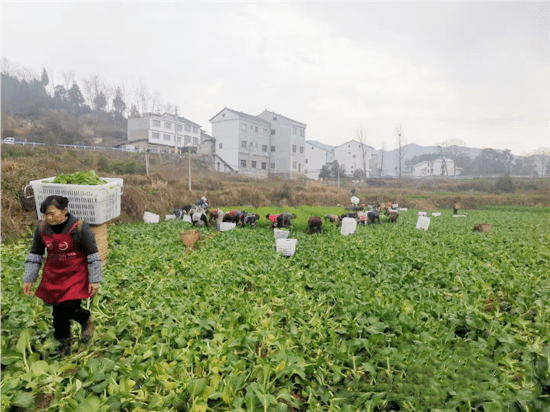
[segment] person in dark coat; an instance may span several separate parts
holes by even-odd
[[[281,213],[277,218],[277,228],[286,228],[291,226],[291,220],[296,218],[296,215],[291,213]]]
[[[376,223],[381,224],[380,218],[378,212],[370,211],[368,211],[367,214],[367,224],[370,225]]]
[[[317,232],[321,232],[322,228],[322,221],[320,217],[317,216],[313,216],[308,219],[308,232],[306,233],[311,234]]]
[[[81,340],[88,340],[92,337],[94,326],[93,320],[89,311],[81,307],[81,301],[94,296],[99,289],[102,275],[101,270],[101,259],[94,236],[85,222],[77,219],[68,212],[68,198],[61,196],[53,195],[46,198],[40,206],[40,211],[44,216],[44,220],[39,223],[35,230],[32,245],[26,261],[22,288],[25,295],[31,295],[33,286],[37,279],[45,251],[47,250],[47,256],[42,272],[41,280],[35,294],[47,304],[52,306],[53,316],[54,337],[61,342],[57,352],[62,356],[69,355],[71,350],[71,321],[75,320],[82,325]]]
[[[274,229],[276,226],[277,219],[279,215],[280,214],[267,214],[266,217],[271,223],[270,229]]]

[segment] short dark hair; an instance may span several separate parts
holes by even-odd
[[[42,202],[40,207],[40,211],[42,214],[46,213],[47,208],[51,205],[52,205],[58,208],[58,209],[63,210],[67,208],[69,201],[67,197],[65,197],[57,195],[50,195]]]

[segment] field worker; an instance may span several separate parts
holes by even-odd
[[[291,213],[286,212],[288,213],[283,213],[278,216],[277,219],[277,227],[280,228],[286,228],[291,226],[291,221],[292,219],[296,219],[296,215]]]
[[[267,214],[266,217],[271,223],[271,227],[269,228],[274,229],[276,226],[276,222],[279,215],[280,214]]]
[[[374,224],[377,220],[378,224],[381,224],[380,218],[378,212],[370,211],[368,211],[367,214],[367,224],[369,225]]]
[[[62,196],[53,195],[46,198],[40,206],[40,212],[44,214],[44,218],[35,229],[33,241],[25,266],[23,285],[23,292],[27,295],[31,295],[33,285],[37,278],[46,248],[47,255],[40,283],[34,294],[48,305],[52,305],[54,334],[55,339],[61,341],[57,351],[62,357],[71,353],[71,320],[75,320],[82,325],[81,339],[87,342],[92,336],[94,327],[91,313],[81,307],[81,300],[93,297],[98,291],[102,275],[101,270],[101,260],[94,236],[85,222],[78,220],[67,211],[69,200]]]

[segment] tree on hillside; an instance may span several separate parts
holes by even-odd
[[[406,152],[406,147],[405,147],[407,143],[406,139],[403,134],[403,129],[402,124],[398,124],[396,128],[396,143],[397,147],[396,166],[396,170],[398,173],[398,177],[401,178],[402,176],[402,168],[404,164]]]
[[[129,117],[135,118],[136,117],[140,117],[140,113],[135,104],[132,104],[129,115]]]
[[[62,85],[57,85],[54,89],[53,104],[54,108],[66,108],[69,104],[69,100],[68,93],[64,86]]]
[[[486,148],[476,157],[472,160],[472,169],[474,173],[481,175],[489,175],[509,173],[511,165],[512,165],[513,157],[510,150],[498,151],[494,149]]]
[[[115,96],[112,103],[113,109],[115,116],[123,117],[123,114],[126,109],[126,104],[124,101],[120,87],[117,87],[115,92]]]
[[[107,104],[107,100],[105,95],[103,91],[100,91],[97,95],[93,100],[94,108],[95,111],[104,112]]]
[[[75,74],[74,69],[73,71],[69,71],[63,72],[61,76],[62,76],[63,84],[66,90],[69,90],[75,81]]]
[[[138,112],[142,114],[147,112],[149,107],[150,101],[150,93],[146,83],[141,79],[136,83],[134,85],[133,90],[135,101],[135,105]]]
[[[69,89],[68,94],[69,100],[72,105],[73,110],[75,111],[79,111],[79,109],[83,106],[84,102],[85,102],[79,87],[75,80],[73,82],[72,87]]]
[[[94,108],[95,106],[94,100],[102,91],[103,93],[105,88],[98,74],[91,74],[83,80],[83,88],[84,96],[87,102],[87,104],[90,108]]]
[[[45,68],[43,68],[43,71],[41,77],[41,82],[44,87],[46,87],[49,83],[49,78]]]

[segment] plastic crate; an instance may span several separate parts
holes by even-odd
[[[236,225],[235,223],[227,222],[223,222],[217,225],[219,231],[225,231],[233,229],[237,226]]]
[[[72,215],[79,219],[83,219],[90,224],[97,225],[104,223],[119,216],[121,211],[121,197],[123,189],[123,179],[119,178],[113,178],[99,177],[108,183],[101,185],[83,185],[48,183],[56,178],[54,177],[31,181],[29,184],[33,189],[37,212],[39,221],[43,219],[43,215],[40,211],[40,205],[49,195],[57,195],[69,198],[68,210]]]
[[[420,230],[424,230],[427,231],[429,227],[430,223],[430,218],[425,216],[419,216],[417,221],[416,228],[416,229]]]
[[[342,235],[346,235],[353,234],[356,230],[357,226],[357,222],[355,219],[346,217],[342,219],[341,233]]]
[[[288,230],[274,229],[274,238],[277,239],[284,239],[288,238],[289,234],[289,232]]]
[[[297,239],[293,239],[279,238],[281,239],[276,239],[276,248],[278,253],[282,253],[285,256],[290,256],[294,255],[296,248],[297,243]]]

